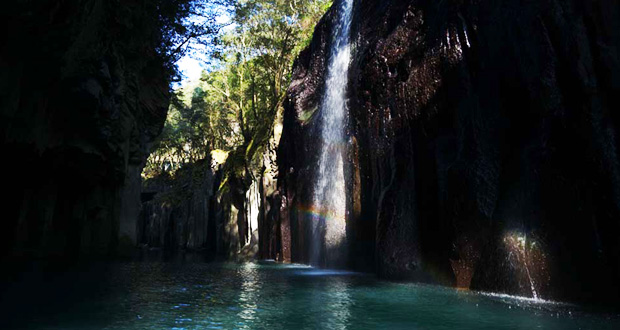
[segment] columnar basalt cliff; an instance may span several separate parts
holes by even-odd
[[[259,229],[268,231],[263,235],[269,238],[268,229],[262,224],[265,218],[265,200],[270,197],[269,191],[273,192],[267,173],[260,177],[241,182],[239,178],[224,180],[227,173],[222,166],[211,166],[209,158],[192,164],[187,164],[177,171],[173,177],[165,173],[144,182],[142,193],[142,205],[138,225],[138,244],[144,249],[155,249],[170,255],[181,251],[199,252],[208,259],[231,260],[245,261],[255,259],[259,252]],[[265,248],[269,249],[267,241]]]
[[[145,181],[142,190],[142,205],[138,225],[137,240],[141,247],[163,249],[167,252],[174,252],[180,250],[201,250],[213,253],[216,249],[216,227],[215,192],[217,181],[216,174],[211,167],[207,159],[184,167],[177,172],[173,178],[165,172],[159,176]]]
[[[615,1],[484,1],[356,0],[352,35],[353,57],[349,72],[348,103],[350,122],[347,158],[354,169],[347,173],[347,236],[350,268],[372,270],[384,278],[430,281],[463,287],[549,299],[584,300],[617,300],[620,294],[620,182],[617,150],[620,100],[620,4]],[[281,246],[277,252],[282,260],[308,261],[308,234],[303,211],[311,200],[316,161],[317,111],[324,89],[327,56],[335,13],[331,9],[316,28],[312,44],[297,58],[284,116],[284,129],[278,155],[280,212],[278,220]]]
[[[148,3],[107,1],[29,1],[4,4],[0,19],[2,26],[0,45],[0,135],[3,158],[2,181],[8,196],[3,201],[2,255],[17,257],[61,257],[87,255],[107,256],[117,252],[119,246],[135,246],[136,225],[140,204],[140,173],[149,151],[149,145],[160,132],[166,117],[169,98],[169,73],[163,59],[156,50],[158,27],[149,25],[154,8]]]

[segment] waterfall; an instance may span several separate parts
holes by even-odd
[[[325,91],[321,105],[319,121],[320,133],[320,151],[313,197],[313,208],[318,216],[313,217],[310,259],[311,264],[317,265],[321,264],[334,265],[341,264],[344,257],[344,244],[346,236],[346,199],[343,158],[345,153],[345,128],[347,124],[346,93],[348,78],[348,69],[351,55],[349,42],[352,6],[353,0],[339,1],[339,19],[333,30],[333,38],[325,86]]]
[[[527,275],[529,280],[530,286],[532,293],[533,299],[537,300],[538,299],[539,299],[534,283],[534,282],[531,276],[527,263],[525,263],[525,267]]]

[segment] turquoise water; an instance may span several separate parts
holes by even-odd
[[[460,292],[450,288],[429,285],[396,283],[379,281],[372,275],[335,271],[320,270],[301,265],[286,265],[271,263],[221,264],[199,263],[129,262],[67,272],[33,276],[14,283],[4,290],[2,305],[4,328],[61,329],[356,329],[620,329],[619,315],[587,311],[578,306],[469,292]]]

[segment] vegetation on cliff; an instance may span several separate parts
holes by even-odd
[[[231,6],[229,27],[212,40],[216,42],[207,48],[210,68],[204,71],[199,82],[188,83],[174,93],[170,106],[167,122],[143,173],[144,177],[152,177],[162,172],[174,172],[184,164],[195,162],[206,157],[210,151],[217,150],[221,153],[232,153],[233,157],[228,157],[229,172],[239,174],[247,169],[260,169],[259,151],[265,148],[272,134],[277,115],[281,110],[294,58],[309,42],[315,25],[332,2],[326,0],[280,1],[252,0],[238,2]]]

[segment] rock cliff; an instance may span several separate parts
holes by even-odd
[[[108,1],[86,0],[82,1],[21,1],[4,4],[1,15],[0,66],[0,137],[3,157],[2,181],[8,194],[3,200],[3,228],[0,240],[2,256],[33,258],[91,256],[106,256],[118,253],[118,247],[130,247],[135,244],[136,222],[140,205],[140,173],[149,151],[149,145],[160,132],[166,117],[169,98],[169,69],[157,49],[158,26],[150,24],[154,8],[149,3]]]
[[[550,299],[616,301],[620,295],[620,182],[617,150],[620,100],[620,5],[615,1],[550,0],[527,2],[512,0],[495,1],[357,0],[353,25],[353,56],[349,78],[349,140],[347,158],[355,167],[347,176],[347,234],[350,268],[372,270],[384,278],[428,281],[475,289]],[[303,209],[310,201],[315,160],[316,113],[322,95],[334,10],[328,12],[316,29],[311,45],[297,58],[285,108],[283,136],[278,150],[281,259],[307,261],[307,234],[303,219]]]
[[[178,250],[205,250],[212,253],[216,248],[215,221],[214,192],[217,188],[216,173],[211,169],[208,159],[183,167],[172,178],[165,172],[158,177],[144,181],[142,192],[142,204],[140,216],[138,220],[138,232],[137,237],[138,243],[145,247],[152,248],[160,248],[170,252]]]

